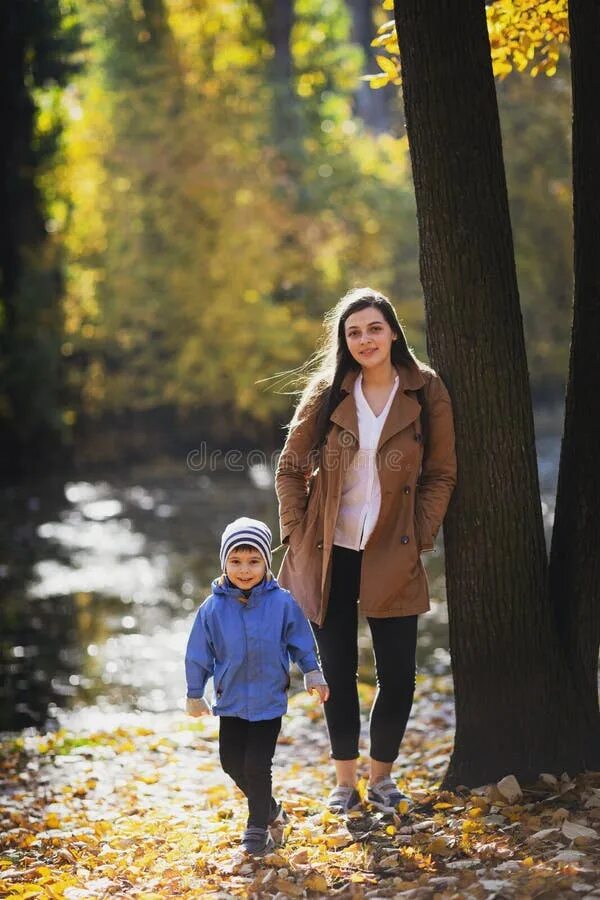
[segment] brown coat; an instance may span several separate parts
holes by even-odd
[[[377,459],[381,488],[380,515],[363,551],[360,590],[360,610],[364,615],[383,618],[423,613],[429,609],[429,590],[420,552],[432,549],[456,481],[456,463],[452,409],[449,394],[439,375],[425,365],[398,366],[400,382],[378,442]],[[357,372],[349,372],[342,383],[343,398],[330,417],[332,424],[320,458],[310,451],[316,441],[316,403],[308,407],[302,420],[290,431],[277,467],[276,481],[282,542],[289,544],[278,576],[280,584],[291,591],[309,619],[321,625],[325,618],[330,587],[332,547],[344,476],[358,448],[358,422],[353,390]],[[423,453],[419,401],[411,393],[424,386],[427,415],[427,445]]]

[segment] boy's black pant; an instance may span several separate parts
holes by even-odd
[[[234,781],[247,798],[249,811],[248,826],[267,827],[270,816],[275,807],[275,802],[272,798],[271,766],[277,740],[281,727],[282,717],[260,721],[249,721],[238,717],[220,716],[219,743],[220,760],[223,769]]]
[[[357,644],[358,612],[357,602],[359,593],[362,551],[333,546],[331,587],[326,617],[322,627],[312,623],[324,674],[330,689],[330,698],[323,706],[334,760],[350,760],[358,757],[360,726],[359,702],[357,687],[358,651]],[[373,759],[383,762],[392,762],[396,759],[412,705],[415,685],[415,665],[417,630],[417,614],[401,617],[367,618],[372,636],[378,688],[370,719],[370,754]]]

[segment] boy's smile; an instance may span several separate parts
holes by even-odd
[[[266,567],[264,559],[258,551],[252,548],[245,548],[239,547],[231,550],[227,558],[225,570],[228,578],[235,586],[243,590],[250,590],[261,582],[266,572]]]

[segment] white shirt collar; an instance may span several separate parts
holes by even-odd
[[[366,413],[376,421],[382,419],[384,422],[398,387],[399,379],[398,373],[396,375],[388,399],[384,408],[378,416],[375,415],[364,395],[362,385],[363,381],[362,370],[356,379],[354,389],[354,395],[357,406],[361,413]]]

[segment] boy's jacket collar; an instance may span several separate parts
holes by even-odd
[[[254,599],[261,596],[265,592],[279,588],[278,582],[269,570],[262,582],[255,586],[247,598],[243,594],[240,588],[230,583],[224,574],[213,580],[211,587],[214,595],[219,595],[226,596],[249,603]]]

